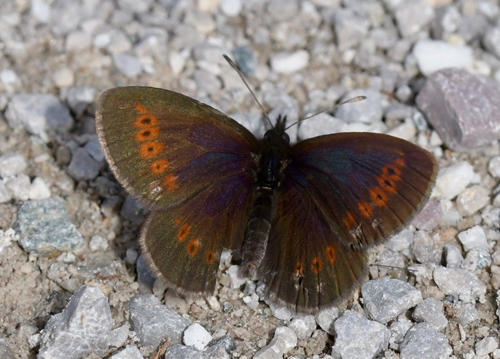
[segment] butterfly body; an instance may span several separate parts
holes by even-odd
[[[241,272],[249,277],[254,274],[266,284],[266,294],[269,299],[301,312],[312,312],[333,305],[347,296],[366,276],[366,249],[385,240],[402,229],[419,212],[429,196],[437,173],[437,164],[433,156],[416,145],[387,135],[368,133],[346,133],[327,135],[305,140],[290,146],[283,118],[259,141],[244,127],[220,112],[191,98],[171,91],[147,87],[124,87],[106,91],[99,99],[96,120],[96,127],[103,150],[113,172],[124,188],[152,211],[141,231],[141,248],[154,272],[181,294],[190,295],[197,294],[212,295],[215,290],[219,259],[223,248],[240,251],[242,255]]]
[[[271,223],[274,210],[274,206],[276,195],[284,175],[284,172],[290,160],[288,154],[290,147],[290,140],[285,131],[286,118],[278,117],[277,122],[275,127],[265,133],[264,138],[260,141],[262,152],[256,155],[257,162],[255,180],[256,187],[253,197],[252,209],[246,231],[242,254],[241,274],[246,277],[252,277],[255,273],[265,255],[268,240],[271,229]]]

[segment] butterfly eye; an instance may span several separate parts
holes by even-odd
[[[285,132],[283,132],[282,137],[282,138],[286,143],[290,143],[290,139],[289,135]]]

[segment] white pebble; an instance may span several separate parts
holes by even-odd
[[[222,12],[226,15],[232,17],[238,16],[240,13],[242,9],[242,4],[241,0],[222,0],[220,5],[221,5]]]
[[[199,350],[203,350],[206,346],[212,339],[212,337],[208,331],[198,323],[194,323],[187,328],[184,333],[183,341],[185,345],[192,346]]]
[[[469,229],[458,234],[458,238],[463,246],[465,251],[468,251],[473,248],[482,248],[487,249],[488,245],[486,236],[485,232],[483,228],[479,226],[474,227]]]
[[[450,67],[459,68],[464,68],[472,65],[473,59],[473,53],[471,47],[450,44],[443,41],[421,40],[414,47],[413,52],[420,70],[425,76],[427,76],[439,70]]]
[[[292,73],[301,70],[307,66],[309,62],[309,53],[305,50],[301,50],[291,53],[280,53],[276,55],[271,58],[271,66],[274,71],[281,73]]]
[[[440,169],[437,177],[435,189],[436,195],[444,197],[448,199],[452,199],[460,193],[470,184],[474,177],[473,167],[467,162],[459,162],[447,167]]]
[[[51,194],[49,185],[46,182],[46,181],[39,177],[37,177],[32,181],[31,186],[29,192],[29,198],[32,200],[38,200],[43,199],[50,198]]]
[[[94,235],[91,239],[89,243],[89,246],[90,250],[94,252],[99,251],[105,251],[108,247],[108,243],[106,239],[99,235]]]

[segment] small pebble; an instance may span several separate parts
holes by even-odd
[[[212,339],[212,337],[208,331],[198,323],[194,323],[184,330],[183,339],[184,344],[190,346],[194,346],[198,350],[202,351]]]

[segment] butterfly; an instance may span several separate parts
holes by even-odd
[[[406,226],[421,209],[430,195],[438,168],[434,155],[414,144],[385,134],[365,133],[337,133],[304,140],[292,145],[286,132],[286,118],[279,117],[275,125],[259,140],[240,124],[212,107],[176,92],[158,88],[133,86],[109,89],[99,97],[96,115],[96,129],[106,158],[114,175],[127,191],[151,212],[142,229],[140,237],[141,248],[155,274],[163,278],[169,286],[184,295],[213,295],[222,251],[227,248],[241,254],[241,272],[246,276],[255,276],[266,284],[265,294],[270,301],[284,305],[298,312],[312,313],[338,303],[349,295],[367,276],[367,248],[383,242]]]

